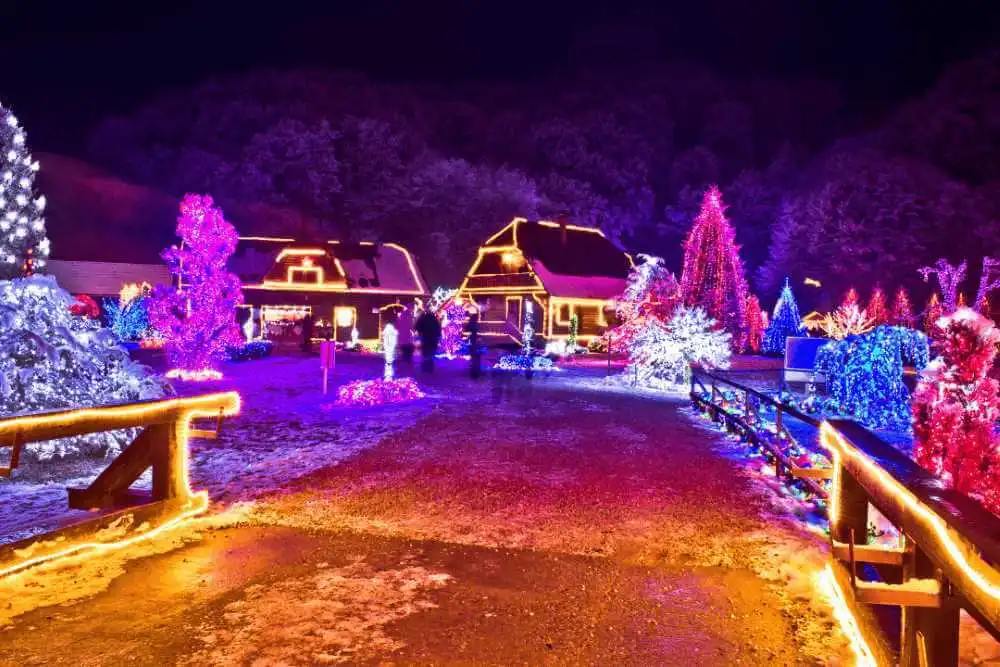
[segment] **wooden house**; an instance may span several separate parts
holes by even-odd
[[[246,313],[241,319],[252,316],[256,335],[281,338],[283,329],[295,326],[307,313],[311,313],[317,328],[317,336],[328,337],[344,342],[349,341],[355,328],[359,339],[377,339],[384,321],[394,318],[400,309],[427,295],[426,285],[410,253],[403,247],[393,243],[377,244],[372,242],[344,243],[337,241],[306,243],[290,237],[253,237],[240,237],[236,251],[229,261],[229,269],[240,278],[243,288]]]
[[[479,247],[477,256],[460,288],[460,295],[475,302],[479,306],[483,336],[522,342],[526,316],[530,309],[535,334],[547,340],[567,339],[576,320],[577,338],[582,344],[601,335],[608,327],[614,299],[624,291],[632,263],[630,257],[613,243],[598,229],[548,221],[532,221],[517,217]]]

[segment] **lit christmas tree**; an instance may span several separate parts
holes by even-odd
[[[881,288],[875,287],[871,295],[866,312],[874,327],[888,324],[890,319],[887,302],[885,294]]]
[[[1000,400],[997,381],[989,377],[1000,342],[1000,332],[993,323],[970,309],[962,308],[940,320],[932,330],[933,349],[938,355],[921,376],[913,401],[914,434],[916,442],[915,458],[920,465],[943,478],[950,486],[962,492],[979,496],[987,508],[1000,513],[1000,444],[994,426],[1000,416]]]
[[[739,247],[735,241],[735,232],[726,217],[721,193],[716,186],[711,186],[704,196],[701,209],[684,243],[684,260],[680,288],[683,303],[689,307],[698,306],[704,309],[709,317],[717,321],[732,334],[732,339],[738,343],[746,334],[746,306],[748,290],[742,261],[739,256]]]
[[[110,330],[101,327],[98,320],[77,316],[71,313],[75,298],[58,286],[51,276],[34,275],[30,277],[0,282],[0,416],[136,401],[161,397],[165,392],[163,381],[152,374],[148,368],[132,361]],[[72,454],[114,455],[136,435],[134,429],[59,439],[29,446],[28,453],[35,458],[44,459]]]
[[[437,313],[441,323],[441,339],[440,343],[443,356],[449,359],[453,359],[458,356],[464,341],[464,329],[468,314],[464,303],[456,294],[444,302],[443,306]]]
[[[671,318],[679,303],[680,296],[677,282],[673,275],[666,267],[661,257],[639,254],[639,262],[631,269],[624,293],[615,300],[615,312],[618,325],[610,332],[611,348],[617,352],[626,351],[635,335],[644,327],[647,320],[652,319],[665,323]]]
[[[789,281],[787,277],[774,309],[770,324],[765,332],[762,349],[765,354],[774,355],[784,355],[786,339],[790,336],[805,336],[805,331],[798,307],[791,289]]]
[[[925,332],[929,335],[933,332],[936,323],[944,314],[938,293],[934,293],[929,300],[924,314],[923,327]]]
[[[239,279],[226,270],[226,263],[236,248],[237,235],[233,226],[224,219],[222,211],[215,206],[212,197],[188,194],[181,202],[176,234],[184,241],[181,248],[173,247],[164,251],[163,257],[174,275],[183,279],[183,291],[175,287],[158,286],[149,304],[149,318],[152,326],[166,338],[166,351],[173,367],[167,376],[195,380],[220,378],[221,374],[213,368],[215,359],[219,358],[227,348],[240,346],[243,340],[235,313],[236,306],[243,301]]]
[[[692,364],[707,368],[728,368],[731,354],[730,333],[717,330],[715,321],[708,317],[701,308],[680,307],[666,325],[657,319],[649,318],[631,342],[629,348],[630,365],[625,375],[635,377],[638,383],[646,387],[657,389],[672,389],[690,382]]]
[[[922,369],[928,363],[928,349],[927,340],[923,333],[901,327],[881,326],[873,331],[830,342],[821,347],[816,358],[816,369],[826,376],[830,405],[838,412],[846,415],[871,428],[904,431],[910,427],[910,394],[904,382],[904,363]],[[844,310],[859,312],[855,304]]]
[[[860,311],[860,306],[859,297],[857,291],[853,287],[848,290],[840,307],[845,309],[851,306],[856,306]]]
[[[24,132],[15,116],[7,109],[0,105],[0,180],[0,279],[8,279],[44,270],[50,249],[42,215],[45,205],[45,197],[34,197],[33,188],[35,175],[39,168],[38,162],[34,161],[27,149]]]
[[[917,320],[913,312],[909,296],[905,288],[900,287],[895,296],[892,312],[892,323],[895,325],[910,328],[915,328]]]
[[[747,331],[744,349],[756,354],[760,352],[765,332],[764,316],[758,299],[755,295],[751,295],[748,300],[746,311],[747,325]]]

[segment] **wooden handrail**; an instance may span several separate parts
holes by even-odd
[[[761,391],[732,380],[723,375],[699,369],[694,369],[692,376],[693,378],[699,375],[713,380],[716,382],[728,385],[740,391],[750,393],[758,397],[762,401],[779,409],[779,406],[784,413],[818,428],[821,424],[821,420],[801,412],[796,408],[781,401]]]
[[[0,446],[13,446],[16,439],[25,444],[67,437],[121,429],[171,423],[179,420],[185,413],[189,418],[215,416],[221,410],[226,416],[239,412],[239,396],[235,391],[191,397],[179,397],[94,407],[71,409],[9,417],[0,419]]]

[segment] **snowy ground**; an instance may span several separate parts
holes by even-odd
[[[212,388],[237,388],[244,397],[244,412],[225,425],[221,440],[192,443],[192,486],[210,490],[214,513],[130,551],[75,565],[55,565],[0,580],[0,622],[0,664],[152,664],[227,665],[260,664],[446,664],[787,665],[852,664],[851,654],[813,579],[825,561],[825,542],[771,477],[748,465],[742,449],[693,412],[683,396],[640,396],[604,391],[603,368],[586,364],[553,376],[488,375],[476,384],[466,378],[464,362],[445,362],[432,377],[416,376],[429,397],[413,404],[364,409],[333,408],[333,396],[321,397],[316,358],[280,357],[226,367],[227,379]],[[5,529],[65,521],[63,481],[31,470],[34,479],[0,483],[0,502],[20,515],[0,517]],[[380,374],[378,359],[342,360],[336,383]],[[65,464],[75,476],[83,464]]]

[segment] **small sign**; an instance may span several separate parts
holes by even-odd
[[[795,337],[789,336],[786,340],[784,367],[784,377],[787,382],[804,382],[809,380],[815,370],[815,362],[819,348],[831,341],[825,338],[803,337]]]
[[[320,341],[320,356],[321,368],[326,369],[335,368],[336,362],[336,355],[335,342],[331,340]]]

